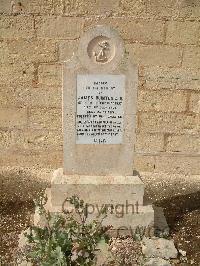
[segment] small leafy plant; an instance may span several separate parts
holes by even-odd
[[[37,203],[41,217],[43,217],[45,221],[45,225],[41,227],[39,226],[34,226],[30,227],[30,232],[25,234],[26,237],[30,246],[26,254],[26,259],[34,265],[49,266],[66,266],[78,266],[76,265],[86,266],[95,265],[98,246],[102,241],[108,243],[109,238],[107,231],[111,228],[102,226],[102,222],[106,216],[105,210],[102,210],[101,216],[91,222],[87,222],[87,204],[86,204],[76,196],[71,197],[66,199],[63,205],[63,214],[52,214],[45,210],[44,206],[46,203],[47,199],[41,198]],[[64,210],[64,204],[68,203],[73,206],[73,212]]]

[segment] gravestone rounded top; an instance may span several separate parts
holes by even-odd
[[[123,41],[116,30],[113,29],[108,26],[101,25],[97,25],[97,26],[93,28],[88,31],[81,37],[79,46],[78,51],[78,56],[82,66],[89,70],[91,72],[110,72],[116,69],[122,58],[124,54],[124,45]]]

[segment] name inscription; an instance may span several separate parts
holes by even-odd
[[[123,111],[124,99],[125,77],[124,75],[77,75],[77,103],[76,126],[76,144],[121,144],[123,141]]]

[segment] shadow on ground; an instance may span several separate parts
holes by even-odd
[[[155,206],[156,205],[164,208],[164,212],[167,219],[168,224],[171,230],[175,229],[178,222],[180,222],[183,218],[188,212],[192,212],[196,210],[200,210],[200,191],[193,193],[184,195],[180,195],[159,201],[155,202]],[[199,224],[200,226],[200,221]]]
[[[178,249],[183,250],[187,252],[187,256],[190,260],[194,261],[194,265],[200,265],[200,191],[185,195],[180,195],[159,201],[154,203],[158,206],[163,207],[165,216],[168,224],[170,228],[170,234],[173,238]]]

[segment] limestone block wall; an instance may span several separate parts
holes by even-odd
[[[138,171],[171,172],[194,174],[200,174],[200,140],[199,136],[200,126],[200,0],[47,0],[0,0],[0,151],[0,166],[50,167],[54,168],[62,166],[62,121],[61,100],[62,96],[61,87],[61,62],[71,57],[77,46],[81,34],[91,26],[97,24],[107,24],[118,29],[125,42],[126,50],[132,59],[139,67],[138,111],[137,116],[137,135],[135,167]]]

